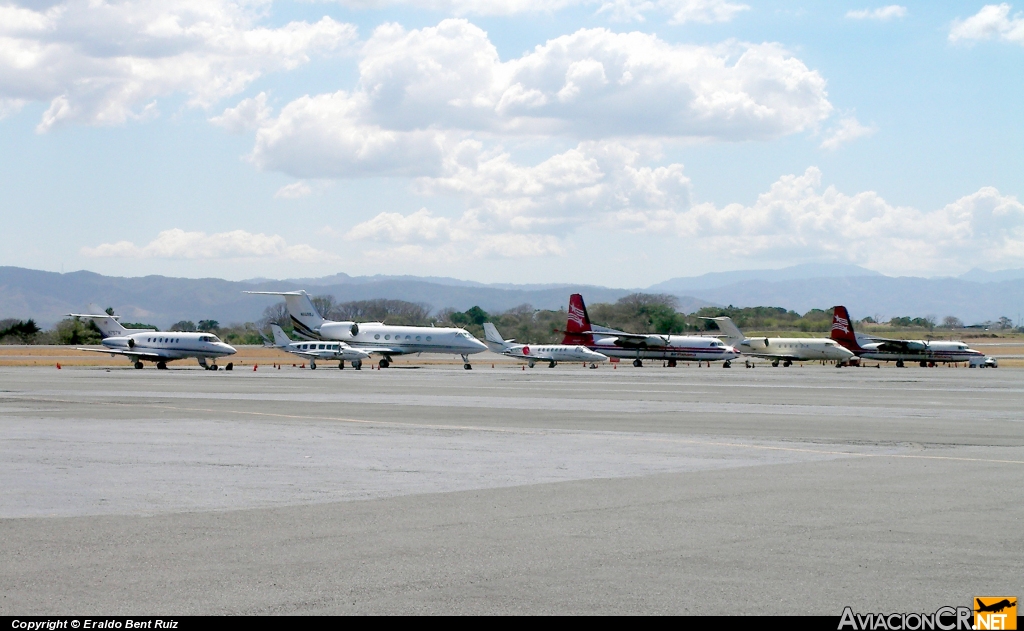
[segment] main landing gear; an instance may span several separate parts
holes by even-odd
[[[731,361],[727,360],[723,363],[723,368],[731,368]]]
[[[315,370],[316,368],[316,364],[314,359],[311,359],[310,362],[310,370]]]
[[[463,354],[461,356],[464,362],[464,369],[467,370],[472,370],[472,367],[470,363],[467,355]]]
[[[554,360],[550,360],[548,366],[549,368],[553,368],[556,366],[556,362]]]
[[[162,370],[166,370],[167,366],[165,362],[161,361],[156,363],[156,368]]]
[[[667,367],[674,368],[677,366],[677,360],[675,359],[669,359],[667,363]]]
[[[383,358],[379,360],[378,365],[381,369],[387,368],[391,365],[387,358]]]
[[[352,367],[356,370],[361,370],[362,360],[353,360],[351,363]]]
[[[137,360],[134,364],[134,368],[137,369],[141,369],[143,368],[143,364],[142,362]]]
[[[896,367],[899,368],[903,368],[905,367],[904,362],[902,359],[896,361]]]
[[[345,366],[344,365],[344,360],[340,360],[339,363],[339,369],[343,370]]]
[[[643,366],[643,365],[642,361],[638,358],[633,361],[632,365],[635,367],[639,368]]]

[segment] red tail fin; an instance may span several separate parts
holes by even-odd
[[[852,323],[847,310],[844,306],[835,306],[833,309],[833,317],[830,338],[851,351],[860,350],[853,327]]]
[[[581,294],[572,294],[570,298],[565,336],[562,343],[568,345],[585,345],[591,343],[592,339],[592,335],[588,334],[583,334],[584,331],[590,331],[591,327],[590,321],[583,298]]]

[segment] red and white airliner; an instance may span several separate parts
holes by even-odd
[[[566,328],[563,345],[583,345],[589,349],[610,357],[633,359],[633,366],[642,367],[642,360],[667,360],[669,366],[675,366],[677,361],[705,361],[712,362],[723,361],[723,367],[731,367],[731,360],[740,356],[740,352],[715,337],[648,334],[633,334],[592,324],[581,294],[571,294]]]
[[[966,343],[954,341],[897,340],[866,335],[855,334],[852,321],[845,306],[833,307],[833,318],[830,338],[861,358],[885,362],[894,361],[897,367],[904,367],[906,361],[917,362],[923,367],[937,363],[950,363],[967,362],[971,367],[982,366],[997,367],[997,362],[978,351],[970,348]]]

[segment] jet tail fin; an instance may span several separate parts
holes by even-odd
[[[271,324],[270,326],[273,334],[274,346],[279,348],[288,346],[292,341],[278,324]]]
[[[833,315],[830,338],[845,348],[852,351],[861,350],[853,325],[848,312],[845,306],[839,305],[833,307]]]
[[[737,326],[733,322],[730,317],[722,316],[721,317],[703,318],[715,322],[724,335],[725,339],[730,345],[735,346],[741,342],[746,338]]]
[[[585,345],[592,342],[592,335],[589,333],[592,329],[590,319],[583,298],[581,294],[572,294],[570,297],[565,335],[562,343],[566,345]]]
[[[321,316],[312,302],[309,295],[303,290],[289,292],[276,292],[246,291],[242,293],[264,295],[274,295],[284,297],[288,311],[295,329],[299,335],[312,339],[319,339],[318,331],[326,320]]]
[[[127,335],[131,332],[119,323],[116,316],[112,316],[102,311],[97,307],[91,304],[87,306],[90,313],[84,314],[67,314],[70,316],[93,321],[102,334],[103,338],[115,337],[119,337]]]
[[[485,322],[483,325],[485,336],[485,343],[492,352],[501,353],[508,345],[493,324],[489,322]]]

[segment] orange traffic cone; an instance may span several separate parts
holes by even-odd
[[[254,364],[253,371],[255,372],[257,370],[258,366],[258,364]]]
[[[59,371],[61,368],[61,366],[59,362],[56,365],[56,367]]]

